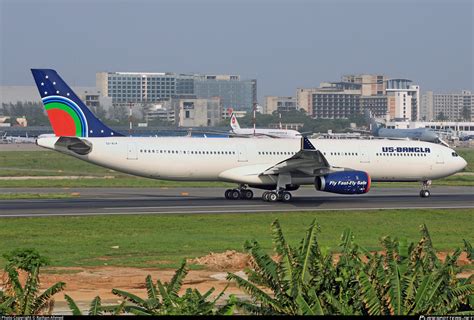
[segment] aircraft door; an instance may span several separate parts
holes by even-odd
[[[366,149],[367,148],[361,147],[359,149],[359,155],[360,163],[370,163],[370,158],[368,153]]]
[[[237,146],[238,162],[246,162],[248,161],[247,156],[247,151],[245,146],[243,145],[239,145]]]
[[[138,159],[138,155],[136,143],[129,143],[127,146],[127,159],[130,160],[136,160]]]
[[[443,155],[441,151],[439,151],[436,155],[436,164],[444,164],[444,159]]]

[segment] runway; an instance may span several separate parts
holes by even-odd
[[[413,188],[380,188],[371,190],[369,194],[356,196],[348,196],[319,192],[308,186],[292,193],[294,197],[292,201],[288,203],[278,202],[274,203],[264,202],[260,199],[261,191],[255,190],[255,198],[251,200],[227,200],[223,198],[224,188],[160,188],[152,189],[130,188],[74,188],[70,189],[52,188],[21,188],[17,189],[5,188],[0,188],[0,192],[25,193],[80,193],[79,198],[63,199],[17,200],[0,200],[0,218],[17,217],[70,216],[158,214],[246,213],[336,210],[376,210],[380,209],[437,208],[474,208],[474,187],[433,187],[431,198],[420,198],[418,194],[419,189]]]

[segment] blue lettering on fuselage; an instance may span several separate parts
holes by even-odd
[[[382,152],[387,153],[395,153],[393,152],[402,153],[431,153],[431,152],[430,148],[426,147],[382,147]]]

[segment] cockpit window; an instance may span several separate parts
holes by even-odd
[[[454,157],[458,157],[459,156],[456,152],[452,152],[452,156]]]

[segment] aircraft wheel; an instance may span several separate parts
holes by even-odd
[[[279,200],[278,194],[275,192],[269,192],[268,196],[268,200],[271,202],[275,202]]]
[[[225,199],[229,200],[232,199],[232,195],[231,194],[233,190],[231,189],[227,189],[225,192]]]
[[[264,192],[263,192],[262,196],[262,200],[265,201],[269,201],[268,197],[269,193],[270,192],[266,191]]]
[[[253,191],[251,190],[242,190],[242,195],[243,199],[248,200],[252,199],[253,197]]]
[[[291,193],[289,192],[283,192],[282,196],[282,200],[283,202],[287,202],[291,201],[292,197]]]
[[[420,193],[420,197],[421,197],[425,198],[430,197],[430,191],[428,190],[421,190]]]
[[[236,200],[240,198],[241,196],[241,194],[239,190],[238,189],[235,189],[231,190],[231,198],[232,200]]]

